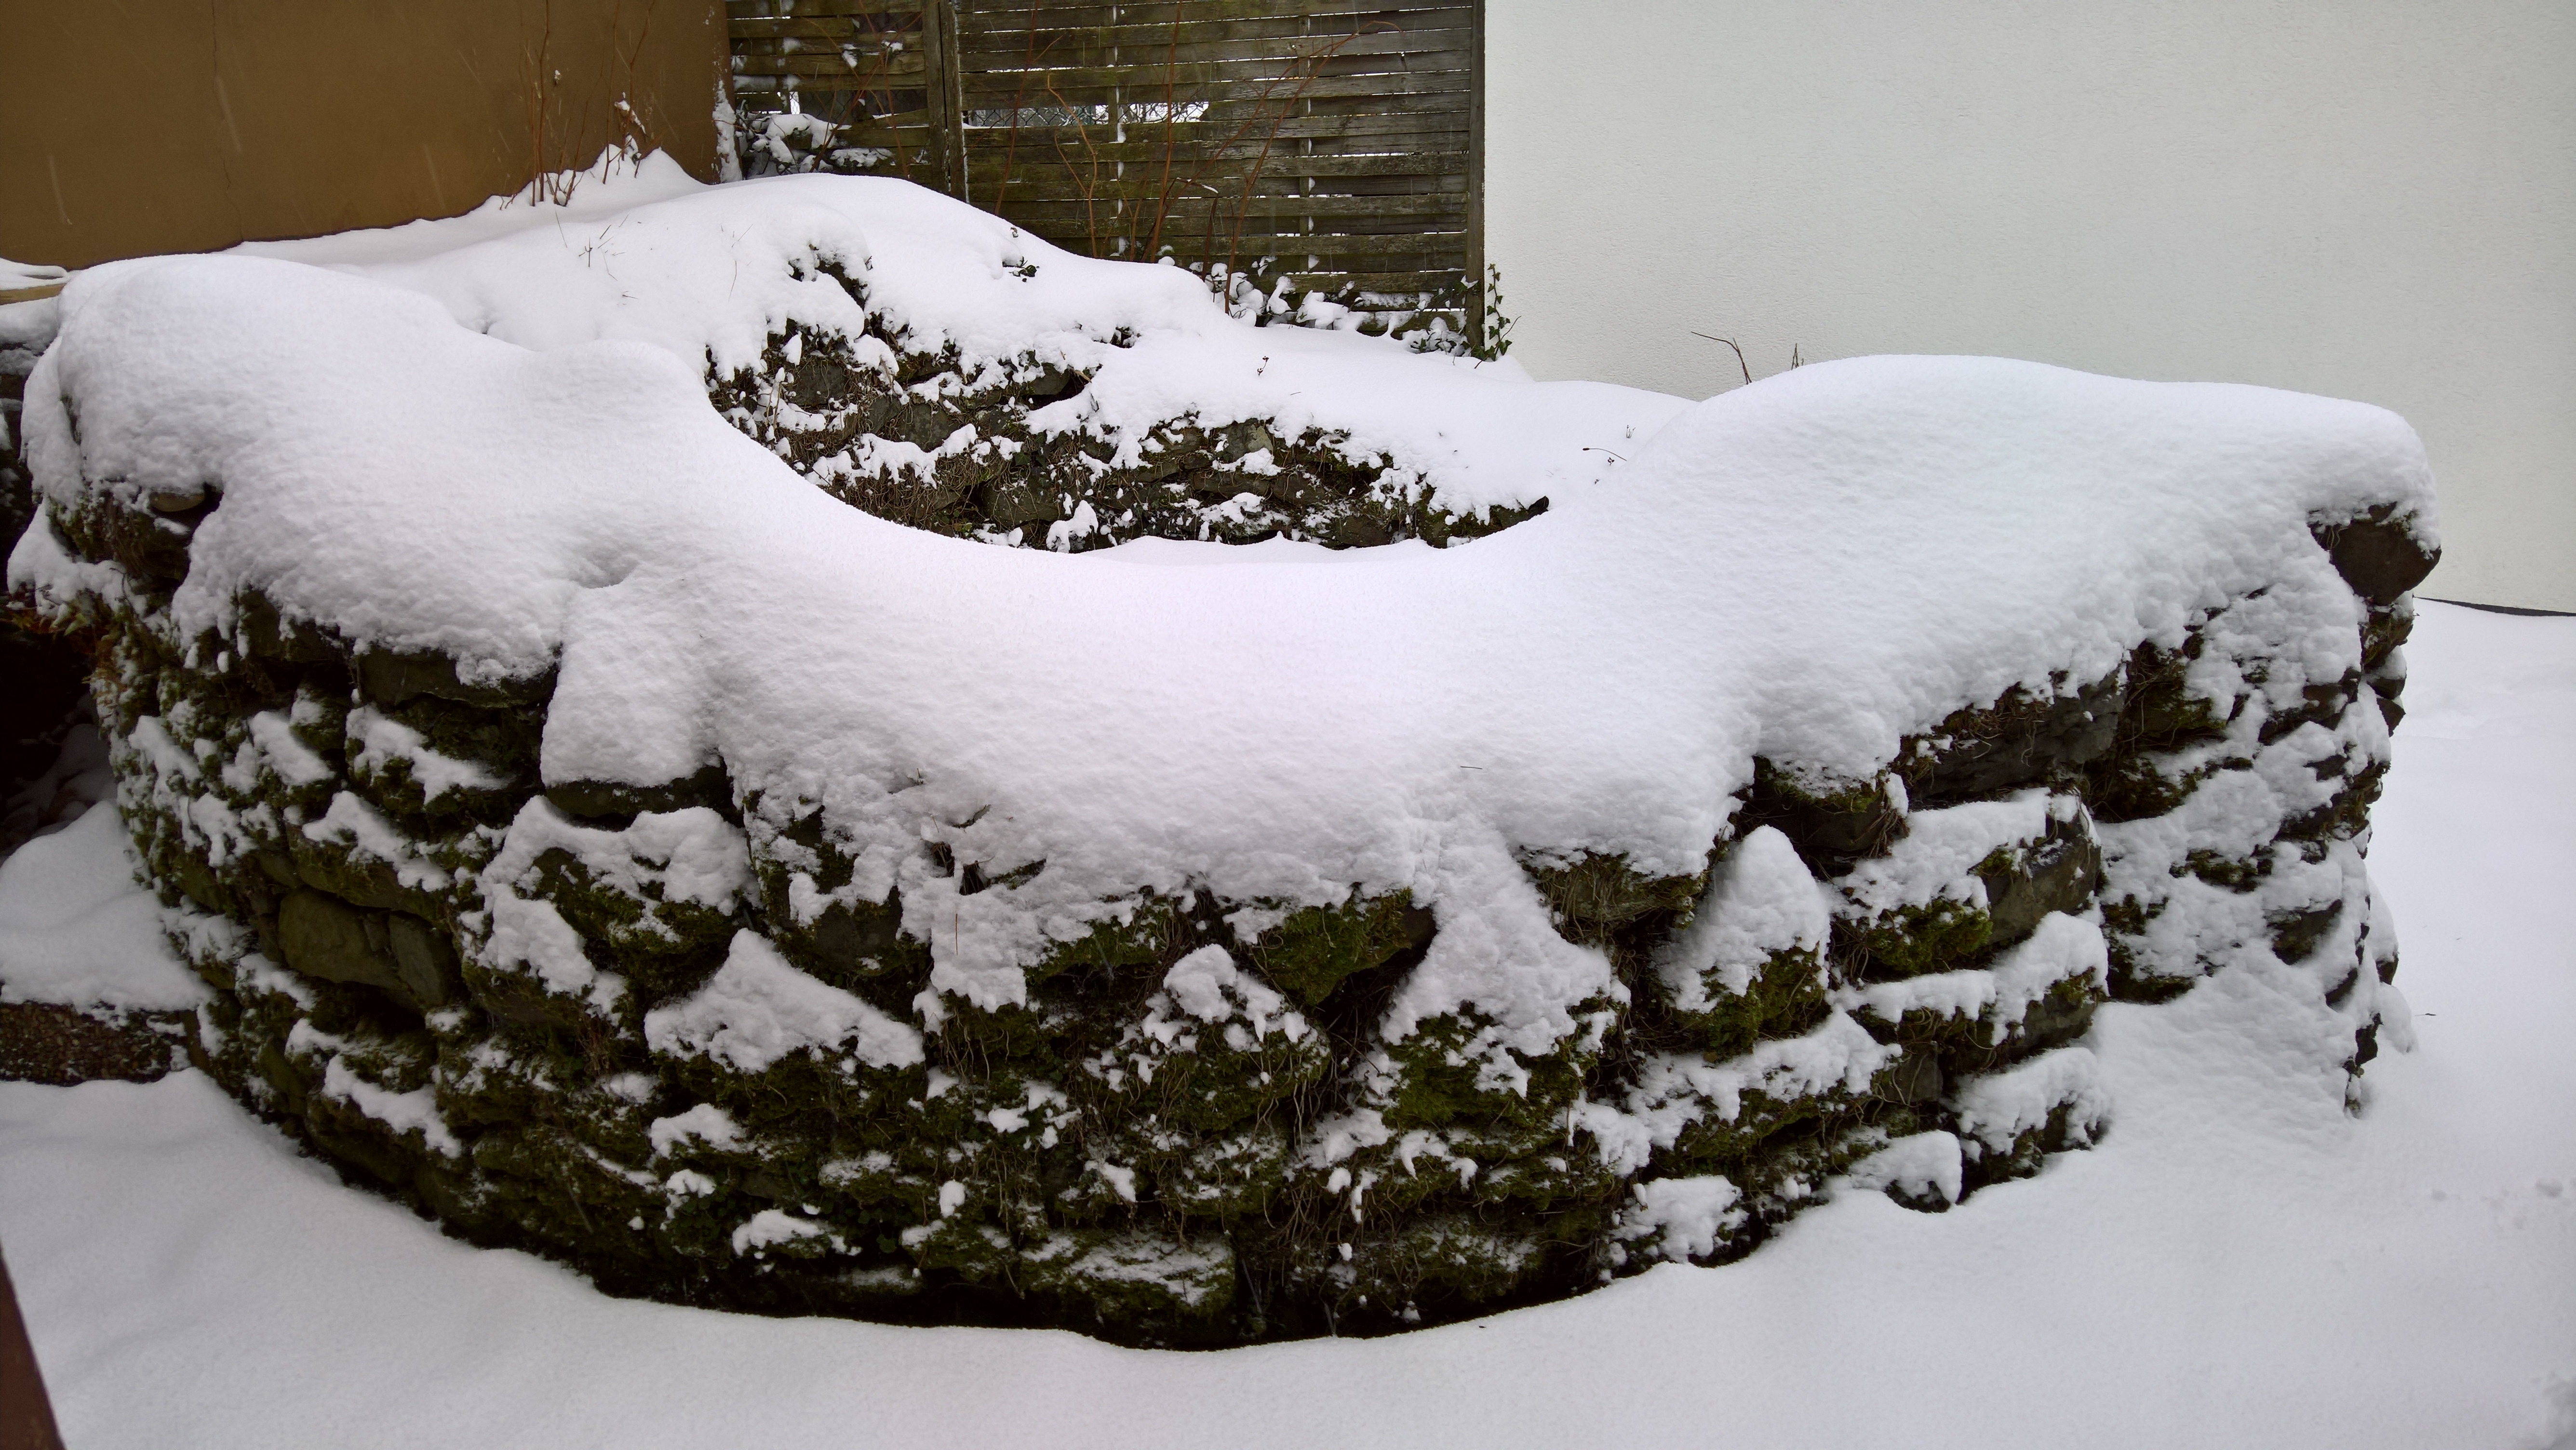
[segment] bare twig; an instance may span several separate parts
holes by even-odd
[[[1320,76],[1322,65],[1347,45],[1373,28],[1391,30],[1394,26],[1385,22],[1371,22],[1304,57],[1303,73],[1273,119],[1261,149],[1243,183],[1243,199],[1238,209],[1228,251],[1228,268],[1232,270],[1239,254],[1242,229],[1254,188],[1290,110]],[[1265,86],[1262,100],[1268,100],[1273,87]]]
[[[1029,77],[1043,53],[1037,47],[1038,19],[1043,0],[1031,0],[1027,30],[1027,54],[1014,91],[1004,162],[994,196],[993,206],[997,210],[1007,201],[1007,190],[1016,154],[1016,145]],[[1047,50],[1052,50],[1054,42],[1050,41]]]
[[[1692,330],[1692,335],[1728,346],[1734,353],[1738,360],[1744,383],[1749,385],[1752,380],[1747,362],[1742,349],[1734,340]]]
[[[1086,234],[1092,256],[1099,256],[1099,238],[1096,215],[1096,194],[1099,164],[1097,149],[1091,141],[1088,128],[1077,111],[1066,101],[1050,82],[1047,87],[1050,96],[1072,121],[1077,135],[1087,154],[1090,168],[1088,177],[1076,179],[1071,161],[1064,156],[1061,138],[1055,141],[1060,163],[1064,165],[1069,179],[1075,179],[1085,206]]]

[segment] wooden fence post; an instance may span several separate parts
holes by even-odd
[[[1464,312],[1471,346],[1479,352],[1489,344],[1485,309],[1487,264],[1485,234],[1484,178],[1486,155],[1486,0],[1474,0],[1471,27],[1468,184],[1465,251],[1467,295]]]
[[[940,190],[963,200],[966,195],[968,168],[963,135],[963,102],[958,21],[954,0],[925,0],[922,27],[925,52],[927,98],[933,137],[933,164],[940,178]]]

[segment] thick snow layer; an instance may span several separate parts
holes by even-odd
[[[645,1037],[654,1050],[681,1056],[709,1055],[744,1073],[763,1071],[791,1054],[807,1050],[829,1056],[842,1050],[873,1067],[910,1066],[924,1061],[921,1034],[859,998],[796,970],[757,934],[744,929],[733,938],[725,963],[704,986],[681,1000],[646,1014]]]
[[[126,834],[111,804],[92,806],[67,827],[29,842],[0,863],[0,1001],[34,1001],[117,1010],[186,1010],[209,998],[207,988],[177,960],[164,936],[160,905],[134,883],[137,869]]]
[[[2045,789],[2029,789],[2002,800],[1969,803],[1944,809],[1915,812],[1907,817],[1907,834],[1883,856],[1863,861],[1834,884],[1863,915],[1903,906],[1923,906],[1941,897],[1981,907],[1988,904],[1986,887],[1973,873],[1989,853],[2040,840],[2052,819],[2070,819],[2081,813],[2081,804],[2072,797],[2054,797]]]
[[[462,217],[301,241],[247,244],[238,253],[343,269],[432,297],[462,326],[533,349],[565,348],[601,339],[641,341],[720,375],[755,366],[770,335],[788,328],[859,338],[866,312],[819,269],[837,267],[919,354],[952,346],[967,377],[1009,362],[1091,375],[1087,389],[1031,419],[1042,432],[1079,427],[1136,441],[1156,423],[1191,415],[1208,428],[1267,418],[1292,439],[1309,427],[1348,431],[1351,457],[1383,453],[1422,474],[1454,509],[1524,503],[1594,482],[1686,404],[1669,396],[1585,381],[1535,384],[1518,365],[1420,355],[1391,340],[1291,326],[1257,328],[1228,316],[1200,279],[1180,269],[1081,258],[930,190],[889,178],[784,176],[707,188],[658,152],[631,170],[610,163],[575,185],[565,205],[500,198]],[[871,340],[862,361],[886,350]]]
[[[1765,825],[1747,834],[1712,874],[1711,884],[1692,921],[1657,956],[1656,969],[1679,1011],[1706,1011],[1712,1006],[1710,973],[1724,993],[1742,995],[1775,953],[1819,954],[1827,940],[1831,916],[1826,897],[1782,831]]]
[[[534,223],[398,265],[442,303],[376,281],[268,258],[173,258],[97,269],[67,291],[63,333],[30,384],[29,451],[47,498],[69,510],[85,485],[129,493],[219,488],[169,612],[183,640],[234,632],[244,590],[368,645],[450,653],[469,682],[559,673],[542,740],[545,781],[671,782],[714,762],[779,825],[818,806],[868,901],[901,889],[907,931],[934,946],[925,1026],[957,998],[988,1009],[1024,1000],[1022,966],[1148,891],[1318,905],[1408,888],[1442,929],[1384,1022],[1390,1039],[1465,1003],[1482,1011],[1487,1066],[1546,1051],[1619,989],[1603,957],[1556,934],[1519,854],[1598,851],[1653,876],[1700,871],[1759,755],[1806,774],[1867,781],[1907,733],[2020,685],[2095,679],[2242,595],[2229,628],[2263,630],[2276,702],[2358,667],[2360,607],[2308,529],[2386,503],[2429,522],[2430,482],[2412,431],[2380,409],[2248,387],[2125,382],[1995,359],[1876,358],[1808,367],[1686,409],[1598,480],[1556,490],[1552,512],[1462,549],[1355,550],[1329,564],[1241,562],[1220,570],[982,548],[865,517],[814,489],[708,409],[693,356],[831,284],[790,275],[796,247],[874,248],[870,285],[979,348],[1123,318],[1178,350],[1138,375],[1156,410],[1230,408],[1228,373],[1281,333],[1225,319],[1176,274],[1054,257],[1022,279],[1003,224],[891,182],[810,177],[680,196],[618,214],[616,238],[704,238],[721,216],[761,243],[750,300],[719,300],[697,254],[636,256],[669,305],[632,318],[519,252],[562,244]],[[1413,430],[1452,431],[1513,469],[1592,426],[1534,388],[1352,339],[1298,335],[1280,342]],[[549,911],[496,901],[488,958],[608,1005],[622,989],[585,963]],[[11,581],[54,603],[116,584],[70,566],[43,528],[12,556]],[[448,267],[540,290],[473,306],[438,280]],[[994,875],[1045,862],[1014,889],[970,893],[923,845]],[[369,840],[366,813],[348,799],[307,829]],[[1277,404],[1265,371],[1243,406]]]
[[[886,1443],[971,1446],[1740,1444],[1770,1446],[2041,1446],[2544,1450],[2576,1429],[2576,964],[2565,904],[2576,845],[2558,819],[2576,796],[2576,621],[2512,619],[2427,604],[2372,865],[2409,938],[2403,976],[2421,1045],[2371,1064],[2363,1111],[2347,1114],[2332,1026],[2307,982],[2231,969],[2166,1007],[2107,1006],[2087,1042],[2122,1109],[2102,1143],[1939,1217],[1903,1212],[1877,1193],[1845,1192],[1745,1262],[1712,1271],[1672,1265],[1585,1298],[1380,1341],[1314,1341],[1204,1354],[1128,1352],[1068,1333],[938,1329],[730,1316],[602,1297],[558,1266],[454,1243],[397,1206],[350,1192],[191,1072],[150,1087],[0,1085],[0,1234],[69,1443],[85,1447],[846,1444],[855,1424]],[[1869,1172],[1936,1191],[1955,1178],[1939,1144],[1916,1140]],[[123,863],[99,863],[107,884],[131,893]]]

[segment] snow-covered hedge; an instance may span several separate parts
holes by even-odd
[[[2430,483],[2410,430],[2377,409],[2245,387],[2132,383],[1995,360],[1890,358],[1814,365],[1698,405],[1229,318],[1182,273],[1076,259],[896,182],[797,176],[698,191],[651,176],[574,201],[305,245],[301,261],[186,257],[100,269],[78,281],[28,395],[28,439],[45,511],[9,563],[21,602],[93,641],[126,820],[215,1000],[196,1044],[205,1067],[331,1157],[473,1236],[565,1255],[613,1287],[690,1300],[907,1318],[1051,1322],[1160,1343],[1394,1327],[1567,1292],[1668,1259],[1727,1259],[1837,1180],[1937,1209],[2100,1132],[2111,1110],[2079,1040],[2105,997],[2153,1000],[2266,953],[2303,967],[2367,1060],[2395,947],[2362,866],[2415,582],[2431,562]],[[937,526],[966,473],[981,543],[871,517],[846,499]],[[1047,551],[989,547],[1032,528],[991,499],[1048,496]],[[1242,482],[1232,515],[1178,503]]]

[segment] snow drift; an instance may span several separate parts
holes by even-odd
[[[2098,1133],[2111,1111],[2080,1038],[2106,995],[2152,1000],[2255,957],[2297,965],[2369,1059],[2395,946],[2362,867],[2416,582],[2432,562],[2429,478],[2412,432],[2379,409],[2247,387],[2129,383],[2003,360],[1888,358],[1815,365],[1697,405],[1233,319],[1175,270],[1079,260],[902,183],[806,176],[695,190],[652,171],[578,200],[238,256],[126,263],[79,279],[28,392],[27,440],[45,510],[9,563],[20,599],[93,642],[126,819],[212,1001],[194,1051],[225,1084],[342,1163],[477,1237],[547,1247],[618,1287],[684,1299],[908,1318],[1052,1322],[1170,1343],[1399,1326],[1577,1289],[1658,1260],[1738,1255],[1839,1173],[1936,1210]]]

